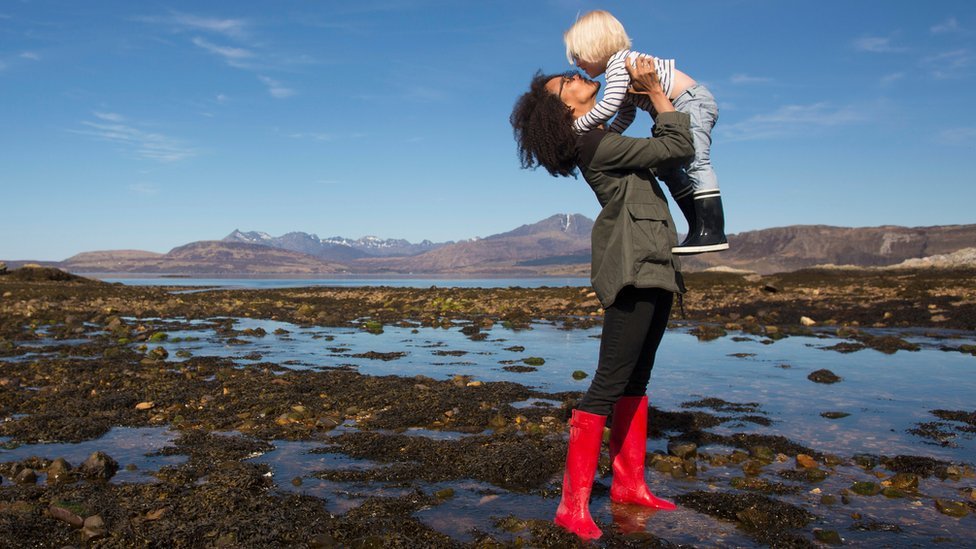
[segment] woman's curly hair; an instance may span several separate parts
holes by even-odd
[[[539,70],[532,80],[529,91],[519,97],[514,106],[510,118],[522,168],[534,168],[541,165],[553,176],[576,176],[576,136],[572,126],[574,121],[571,109],[556,95],[547,90],[545,86],[552,79],[563,75],[545,75]]]

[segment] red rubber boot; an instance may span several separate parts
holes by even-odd
[[[556,512],[555,523],[585,540],[597,539],[602,536],[602,532],[592,519],[589,510],[589,501],[599,456],[606,416],[597,415],[573,409],[570,425],[570,436],[560,504]]]
[[[644,475],[646,451],[647,412],[648,402],[647,396],[637,397],[625,397],[620,398],[614,406],[610,443],[610,454],[613,471],[613,479],[610,494],[612,502],[635,504],[662,510],[675,510],[677,505],[669,501],[657,497],[648,490]]]

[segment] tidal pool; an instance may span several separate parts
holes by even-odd
[[[972,411],[976,389],[976,356],[939,350],[940,340],[914,335],[921,350],[887,354],[868,348],[847,354],[825,349],[839,341],[835,338],[792,336],[774,342],[735,334],[704,343],[683,328],[668,332],[658,353],[649,389],[650,404],[662,410],[703,410],[702,399],[718,398],[731,403],[753,404],[754,414],[769,418],[771,425],[732,421],[714,429],[718,433],[758,433],[780,435],[821,451],[845,455],[857,453],[898,454],[919,453],[942,460],[971,461],[976,449],[973,433],[958,432],[943,446],[907,432],[918,423],[939,420],[929,412],[935,409]],[[149,345],[166,347],[171,361],[179,362],[178,350],[193,356],[233,357],[239,364],[270,362],[297,369],[350,367],[366,375],[426,376],[443,380],[459,375],[482,381],[512,381],[547,392],[585,391],[591,379],[573,379],[574,370],[593,374],[599,350],[600,328],[567,330],[550,324],[535,323],[530,329],[513,330],[498,326],[483,331],[484,340],[474,340],[460,332],[461,326],[440,328],[385,326],[381,335],[350,328],[309,328],[269,320],[235,319],[233,337],[221,336],[212,328],[168,332],[169,340]],[[807,375],[822,368],[834,372],[842,381],[830,384],[812,382]],[[525,367],[527,357],[543,358],[544,363],[529,371],[508,371],[505,367]],[[849,415],[835,420],[822,417],[823,412],[841,412]],[[266,335],[254,336],[240,333],[261,328]]]

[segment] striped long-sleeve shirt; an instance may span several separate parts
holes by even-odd
[[[627,90],[630,84],[630,77],[626,67],[627,60],[637,57],[652,57],[665,95],[670,96],[674,80],[675,60],[657,58],[629,50],[621,50],[610,57],[605,73],[606,85],[602,98],[591,111],[574,122],[574,128],[577,133],[583,134],[610,120],[615,114],[616,116],[609,130],[620,134],[634,121],[637,107],[652,113],[652,108],[648,97],[644,95],[628,95]]]

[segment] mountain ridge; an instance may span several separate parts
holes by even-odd
[[[104,250],[78,253],[61,262],[36,262],[80,273],[130,273],[202,275],[233,275],[390,274],[394,275],[589,276],[590,232],[594,222],[582,214],[556,214],[540,221],[481,238],[440,243],[422,242],[429,249],[418,252],[407,240],[366,237],[356,240],[337,237],[322,239],[311,233],[293,232],[277,237],[258,231],[235,230],[222,240],[191,242],[163,254],[138,250]],[[976,224],[917,227],[890,225],[854,228],[825,225],[795,225],[729,234],[730,251],[681,257],[683,269],[693,271],[722,267],[768,274],[826,265],[849,265],[859,267],[883,267],[901,264],[926,266],[941,264],[925,258],[955,254],[976,244]],[[368,246],[387,248],[383,253],[367,253]],[[11,267],[28,261],[6,261]],[[972,255],[960,254],[961,262]]]

